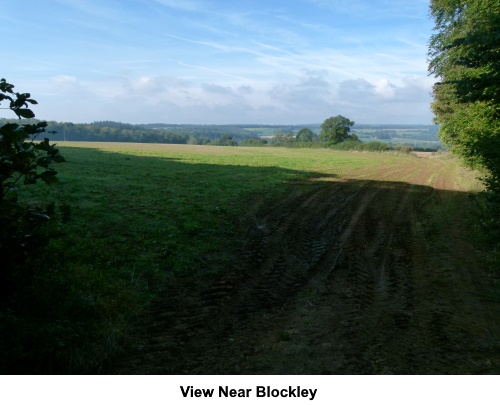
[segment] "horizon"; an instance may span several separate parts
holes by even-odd
[[[298,0],[293,2],[252,0],[229,3],[218,0],[176,2],[172,0],[51,0],[43,2],[28,0],[5,3],[1,19],[5,42],[2,50],[8,63],[0,74],[20,92],[28,92],[40,103],[32,110],[44,120],[74,122],[114,121],[141,124],[156,122],[176,122],[180,125],[243,125],[230,122],[260,122],[252,125],[298,125],[302,122],[323,122],[326,118],[340,114],[356,122],[371,122],[375,125],[431,125],[433,116],[430,109],[432,84],[436,81],[427,73],[427,43],[432,33],[433,24],[428,15],[429,1],[385,0]]]
[[[142,125],[189,126],[233,126],[242,127],[246,126],[259,127],[303,127],[305,128],[315,126],[321,126],[322,122],[303,124],[305,123],[291,124],[282,123],[274,124],[252,123],[238,123],[218,124],[198,123],[200,124],[188,123],[156,122],[148,122],[137,124],[129,122],[109,120],[108,119],[83,122],[63,121],[58,121],[34,117],[33,120],[51,122],[55,122],[59,124],[66,124],[68,123],[80,125],[90,125],[96,123],[108,122],[120,124],[138,126]],[[430,127],[439,126],[439,124],[420,124],[398,123],[389,123],[354,123],[353,128],[357,126],[396,126],[400,127],[411,126],[423,126]],[[0,120],[8,120],[13,119],[17,121],[20,118],[14,117],[9,118],[7,117],[0,117]]]

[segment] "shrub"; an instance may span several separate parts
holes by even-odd
[[[250,139],[246,139],[242,141],[241,141],[239,145],[242,146],[253,147],[264,146],[268,144],[268,142],[266,139],[256,138],[252,138]]]
[[[18,200],[18,191],[20,187],[35,184],[39,179],[50,185],[58,182],[55,170],[51,167],[52,163],[63,162],[64,159],[54,145],[50,145],[48,137],[40,142],[35,142],[38,135],[45,133],[47,122],[38,122],[34,124],[7,123],[0,128],[0,253],[4,269],[0,273],[0,306],[5,307],[18,294],[30,285],[35,264],[40,258],[40,254],[50,240],[57,232],[54,227],[54,219],[56,215],[54,203],[44,207],[21,204]],[[14,93],[14,86],[1,79],[0,84],[0,103],[7,101],[10,109],[20,118],[34,118],[33,112],[28,108],[28,104],[36,104],[35,100],[31,99],[29,93]]]
[[[382,142],[367,142],[362,144],[362,150],[367,151],[386,151],[390,149],[390,148],[386,143]]]
[[[414,149],[413,147],[405,145],[398,144],[393,147],[393,149],[397,152],[408,154],[411,153]]]
[[[359,141],[348,140],[334,145],[333,144],[332,148],[338,150],[361,150],[363,146],[363,143]]]

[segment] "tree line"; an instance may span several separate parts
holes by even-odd
[[[326,119],[320,127],[319,133],[314,132],[309,128],[302,128],[295,126],[269,126],[265,128],[275,129],[273,135],[267,138],[258,136],[255,130],[261,128],[257,126],[193,125],[143,124],[138,125],[109,121],[100,121],[87,124],[78,124],[67,122],[48,121],[46,127],[47,132],[51,133],[51,141],[120,142],[206,145],[223,146],[247,146],[256,147],[260,146],[306,148],[327,148],[365,150],[380,151],[393,149],[382,142],[372,142],[362,143],[356,134],[351,133],[354,122],[344,116],[338,115]],[[18,121],[24,125],[36,125],[42,122],[33,118],[25,118]],[[8,124],[11,120],[0,119],[0,125]],[[408,149],[398,146],[394,149],[404,150]]]
[[[218,141],[223,137],[228,135],[238,142],[255,136],[253,132],[234,126],[198,125],[200,126],[184,125],[146,124],[137,125],[111,121],[100,121],[89,123],[79,123],[47,121],[47,131],[52,131],[51,140],[56,141],[121,142],[158,143],[183,144],[207,144]],[[42,121],[32,118],[19,120],[23,124],[35,124]],[[0,118],[0,125],[7,124],[13,120]]]
[[[110,121],[103,121],[79,124],[64,122],[48,121],[46,127],[47,132],[51,132],[51,141],[125,142],[183,144],[207,144],[229,146],[234,146],[238,144],[247,144],[264,145],[269,143],[257,137],[254,132],[238,126],[201,125],[197,126],[154,124],[144,124],[136,125]],[[343,117],[337,116],[334,123],[333,118],[324,121],[337,126],[335,130],[331,128],[327,131],[337,131],[337,135],[326,135],[326,128],[319,136],[307,128],[300,129],[296,134],[292,131],[284,133],[282,128],[276,130],[274,134],[274,140],[268,144],[273,145],[280,145],[287,142],[293,136],[293,141],[302,142],[323,142],[330,143],[335,140],[339,140],[350,131],[350,126],[345,128],[345,124],[354,123]],[[42,122],[33,118],[25,118],[18,121],[23,125],[35,125]],[[12,120],[1,118],[0,125],[5,125]]]
[[[431,38],[429,45],[429,72],[438,79],[433,88],[434,101],[431,107],[436,116],[436,122],[440,124],[439,138],[446,144],[470,166],[483,171],[485,184],[487,188],[487,203],[491,211],[490,227],[496,230],[497,237],[500,237],[500,2],[496,0],[432,0],[430,6],[431,14],[435,22],[435,33]]]

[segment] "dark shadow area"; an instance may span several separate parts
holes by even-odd
[[[195,155],[190,162],[170,158],[130,155],[97,150],[63,147],[62,152],[68,162],[59,168],[62,185],[22,197],[42,199],[66,199],[74,208],[73,220],[65,230],[66,236],[54,242],[47,253],[51,266],[42,266],[33,289],[1,311],[4,373],[237,374],[434,374],[491,373],[499,363],[494,343],[499,326],[489,318],[493,307],[484,312],[483,287],[475,255],[466,240],[458,254],[453,244],[462,237],[464,224],[451,219],[435,222],[435,206],[450,210],[465,206],[466,194],[400,182],[337,179],[335,175],[284,169],[272,165],[264,167],[198,163]]]
[[[132,363],[114,372],[185,374],[446,374],[493,373],[492,361],[499,361],[494,342],[498,328],[477,312],[472,325],[468,313],[478,304],[479,284],[472,288],[469,281],[481,282],[472,254],[455,252],[452,237],[443,231],[452,231],[457,222],[443,227],[432,224],[425,210],[425,204],[454,200],[463,202],[463,195],[405,183],[368,181],[328,182],[316,182],[315,188],[305,193],[291,193],[272,209],[260,212],[230,268],[203,290],[195,302],[169,312],[181,298],[172,290],[158,303],[157,312],[165,320],[148,331],[146,340],[154,355],[138,354]],[[474,364],[469,357],[472,350],[483,362]],[[481,340],[483,349],[473,348]],[[486,334],[480,324],[489,328]]]

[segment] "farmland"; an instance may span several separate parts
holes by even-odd
[[[374,125],[360,124],[353,126],[352,131],[355,134],[364,142],[370,142],[380,140],[392,146],[397,145],[404,145],[411,146],[415,148],[434,149],[434,150],[441,149],[443,145],[437,136],[439,126],[433,125]],[[321,134],[321,125],[317,124],[310,125],[282,127],[277,126],[244,128],[245,130],[253,133],[257,136],[267,138],[271,138],[277,133],[295,133],[302,128],[308,128],[317,134]]]
[[[34,331],[43,337],[39,356],[56,371],[161,374],[373,374],[498,373],[498,354],[496,350],[498,301],[495,296],[495,273],[490,260],[474,237],[472,197],[481,189],[474,173],[464,169],[448,155],[418,156],[295,149],[104,143],[60,143],[67,162],[58,166],[60,184],[49,188],[41,185],[25,191],[21,198],[30,202],[66,201],[74,212],[63,236],[53,242],[54,258],[40,282],[59,295],[60,307],[36,319]],[[22,353],[23,342],[9,342]],[[58,348],[58,358],[53,356],[53,341]]]

